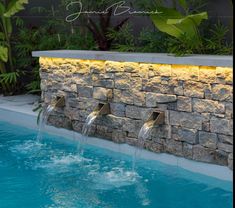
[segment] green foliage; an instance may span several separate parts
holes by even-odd
[[[0,44],[0,59],[1,61],[6,63],[8,60],[8,48],[4,46],[1,46]]]
[[[233,44],[231,43],[229,44],[226,40],[227,33],[229,32],[229,29],[225,26],[218,22],[218,23],[213,25],[212,27],[206,28],[206,30],[204,32],[206,35],[203,36],[203,46],[205,49],[204,53],[208,54],[227,55],[231,55],[233,51]]]
[[[161,33],[161,32],[148,29],[144,28],[140,33],[140,35],[138,39],[139,43],[138,51],[143,52],[162,53],[166,53],[167,51],[168,45],[167,45],[169,37],[164,33]]]
[[[83,31],[78,28],[74,29],[72,24],[65,22],[63,18],[55,17],[63,11],[52,9],[38,8],[38,7],[32,9],[33,12],[42,13],[51,18],[47,21],[45,21],[43,25],[39,27],[33,26],[29,28],[21,24],[22,25],[15,37],[14,51],[16,55],[16,60],[15,58],[16,66],[21,70],[26,71],[25,75],[26,83],[24,83],[25,89],[29,93],[33,93],[40,94],[40,84],[39,67],[38,58],[32,58],[32,51],[45,50],[74,49],[80,50],[84,49],[89,50],[94,50],[98,48],[93,38],[91,33],[87,31]],[[59,9],[62,7],[59,5]]]
[[[12,18],[15,14],[24,9],[24,7],[28,2],[28,0],[11,0],[7,1],[1,1],[0,4],[0,83],[5,94],[12,93],[12,91],[16,85],[20,76],[20,74],[16,69],[13,62],[12,51],[12,45],[11,41],[12,31]]]
[[[122,52],[133,52],[137,49],[136,48],[135,38],[133,34],[133,30],[131,26],[129,24],[125,24],[120,30],[121,31],[110,30],[108,33],[108,37],[113,40],[113,45],[111,49],[116,50]]]
[[[231,55],[233,51],[233,44],[231,43],[229,44],[226,40],[227,33],[229,32],[228,28],[221,24],[222,23],[218,23],[211,26],[205,25],[202,29],[202,31],[206,34],[201,36],[202,46],[200,47],[194,42],[191,43],[191,39],[188,39],[186,35],[182,41],[180,40],[172,38],[169,42],[168,40],[168,52],[174,54],[178,56],[182,56],[186,54],[205,54],[226,55]]]
[[[0,83],[12,85],[15,85],[17,83],[19,76],[20,78],[20,72],[18,71],[14,71],[16,72],[12,72],[0,74]]]
[[[24,5],[28,3],[28,0],[10,0],[9,3],[4,2],[0,2],[0,15],[1,19],[0,24],[0,47],[0,61],[2,61],[6,63],[8,60],[12,63],[10,63],[11,70],[13,70],[12,60],[12,56],[10,48],[11,46],[10,40],[12,32],[12,30],[11,17],[20,11],[24,9]]]
[[[11,0],[7,6],[6,10],[5,11],[4,16],[8,18],[11,17],[17,13],[22,10],[24,10],[24,5],[27,4],[28,4],[28,0]]]
[[[201,37],[199,31],[199,27],[202,21],[208,19],[208,16],[206,12],[199,13],[197,14],[193,14],[185,16],[176,10],[177,9],[161,7],[157,10],[162,13],[160,13],[152,15],[151,16],[152,21],[159,31],[166,33],[171,36],[177,39],[177,40],[172,39],[171,48],[171,52],[173,52],[177,55],[183,55],[185,52],[190,53],[195,50],[197,50],[202,47],[202,42]],[[187,10],[187,5],[185,1],[180,1],[180,5],[186,10]],[[178,53],[175,47],[177,43],[180,44],[181,49]]]

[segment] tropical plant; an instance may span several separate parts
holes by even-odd
[[[1,84],[6,94],[12,91],[14,86],[17,82],[17,80],[19,77],[19,72],[14,68],[14,64],[12,54],[11,35],[12,37],[12,18],[15,14],[24,9],[24,5],[28,4],[28,0],[12,0],[8,1],[2,0],[0,2],[0,18],[1,16],[0,23],[0,74],[1,72],[0,81]]]
[[[111,49],[114,50],[116,50],[120,52],[133,52],[137,50],[137,45],[135,36],[133,34],[133,29],[131,25],[130,24],[126,24],[118,31],[113,30],[109,30],[107,35],[112,41],[113,39],[113,44],[111,45]]]
[[[61,20],[64,18],[56,18],[57,14],[61,14],[64,8],[60,4],[57,11],[52,6],[51,9],[47,9],[40,7],[35,7],[30,10],[35,14],[39,13],[51,18],[47,21],[44,21],[40,27],[36,26],[32,26],[28,27],[23,24],[19,19],[18,21],[21,26],[18,31],[14,38],[14,53],[16,57],[15,63],[18,68],[25,71],[25,75],[24,84],[25,90],[29,93],[40,93],[40,83],[39,66],[38,59],[32,57],[32,51],[43,50],[75,49],[79,50],[85,49],[90,50],[94,50],[98,48],[90,32],[81,30],[80,28],[73,28],[73,25]]]
[[[215,24],[210,24],[213,26],[209,26],[205,27],[206,29],[206,31],[204,31],[203,40],[204,53],[208,54],[227,55],[231,55],[233,52],[233,44],[228,42],[226,39],[227,35],[229,31],[228,27],[224,26],[221,22],[219,22]]]
[[[138,38],[138,51],[143,52],[151,52],[160,53],[164,53],[168,52],[168,47],[169,37],[164,33],[148,28],[144,28],[140,33],[139,37]]]
[[[186,14],[179,12],[176,8],[158,7],[158,11],[159,13],[151,15],[152,21],[159,31],[166,33],[176,39],[176,42],[180,43],[182,48],[181,47],[181,52],[191,53],[194,49],[200,51],[202,47],[202,41],[200,33],[199,27],[203,20],[209,19],[207,12],[203,12],[195,14]],[[179,0],[178,3],[181,7],[186,13],[190,10],[186,0]],[[182,53],[177,53],[177,55],[182,55]],[[176,52],[174,49],[172,52]]]

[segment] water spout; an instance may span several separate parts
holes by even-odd
[[[150,117],[144,124],[139,133],[138,137],[138,141],[137,146],[134,153],[133,158],[133,162],[132,167],[134,172],[137,156],[138,158],[139,151],[144,148],[144,144],[147,139],[151,136],[152,131],[155,126],[163,125],[165,120],[165,116],[164,112],[156,111],[152,113]]]
[[[42,115],[39,123],[39,127],[37,137],[37,141],[41,141],[42,139],[42,133],[43,129],[44,129],[49,117],[56,107],[57,108],[61,108],[65,106],[65,100],[64,96],[57,96],[56,99],[53,100],[48,106],[44,107],[43,107],[42,111]]]
[[[145,123],[141,129],[138,136],[138,146],[139,148],[143,148],[144,143],[151,135],[153,128],[156,126],[164,124],[165,116],[163,112],[155,111],[157,112],[153,112],[150,117]]]
[[[98,105],[93,112],[89,114],[86,120],[83,128],[82,133],[84,136],[88,136],[91,130],[91,127],[92,125],[99,116],[104,115],[110,114],[110,105],[108,104],[99,103]]]

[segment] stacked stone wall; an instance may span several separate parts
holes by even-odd
[[[111,140],[115,142],[136,145],[138,133],[141,127],[151,114],[153,110],[165,111],[165,124],[154,129],[151,136],[145,143],[145,148],[154,152],[164,152],[194,160],[227,166],[233,169],[233,77],[232,68],[183,65],[175,65],[103,61],[51,58],[40,58],[42,98],[47,105],[58,95],[64,95],[66,99],[66,105],[64,109],[58,109],[50,116],[49,123],[58,127],[71,128],[80,133],[88,115],[92,112],[99,102],[110,103],[111,114],[99,118],[92,127],[91,135]]]

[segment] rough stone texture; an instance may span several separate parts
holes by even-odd
[[[207,147],[212,149],[216,149],[217,147],[218,139],[217,134],[213,133],[206,132],[200,131],[199,134],[199,142],[202,146]]]
[[[93,94],[93,88],[94,87],[90,86],[77,85],[77,92],[79,96],[80,97],[84,97],[91,98]]]
[[[228,101],[232,102],[233,98],[233,87],[229,85],[225,85],[217,84],[219,85],[214,85],[212,88],[212,98],[213,100],[224,101]]]
[[[193,159],[199,161],[211,163],[215,162],[214,161],[214,150],[209,149],[204,147],[200,145],[197,145],[193,147]]]
[[[232,153],[233,151],[233,145],[222,143],[218,143],[218,149],[228,153]]]
[[[193,97],[200,98],[204,98],[205,91],[204,93],[205,85],[203,83],[199,82],[191,81],[187,81],[186,83],[185,81],[184,90],[184,95],[187,97]]]
[[[216,132],[214,133],[229,135],[233,135],[233,122],[232,120],[222,119],[214,117],[211,120],[211,132]]]
[[[160,103],[160,104],[176,102],[177,100],[177,99],[176,95],[170,95],[155,93],[146,93],[146,106],[149,107],[157,107],[157,104]]]
[[[177,110],[179,111],[188,112],[192,112],[192,98],[184,97],[182,96],[178,96],[177,105]]]
[[[106,101],[110,98],[112,97],[112,90],[111,90],[104,88],[99,87],[95,87],[93,91],[93,97],[98,100]]]
[[[233,73],[232,68],[222,67],[192,66],[161,64],[135,63],[123,62],[52,58],[40,58],[42,98],[47,105],[59,95],[66,96],[66,107],[57,110],[50,116],[49,123],[55,126],[71,129],[81,132],[85,121],[87,117],[99,103],[110,103],[111,115],[101,116],[96,120],[92,127],[91,135],[96,136],[120,143],[127,143],[133,145],[138,145],[137,137],[142,126],[154,110],[165,111],[165,124],[153,128],[150,138],[145,142],[144,147],[152,152],[166,152],[194,160],[229,166],[232,170],[233,164]]]
[[[222,135],[218,134],[219,141],[222,143],[229,144],[233,145],[233,136]]]
[[[125,117],[125,106],[124,104],[116,103],[112,103],[110,104],[111,114],[112,114],[116,116],[123,117]]]
[[[172,125],[185,127],[187,128],[200,130],[202,129],[202,125],[203,117],[201,115],[197,114],[188,113],[175,111],[170,111],[170,124]]]
[[[193,99],[193,111],[201,113],[208,113],[221,114],[225,113],[225,106],[216,101],[207,100],[203,99]]]
[[[195,129],[179,128],[174,128],[176,127],[172,128],[172,138],[176,140],[185,142],[189,144],[198,144],[198,131]]]

